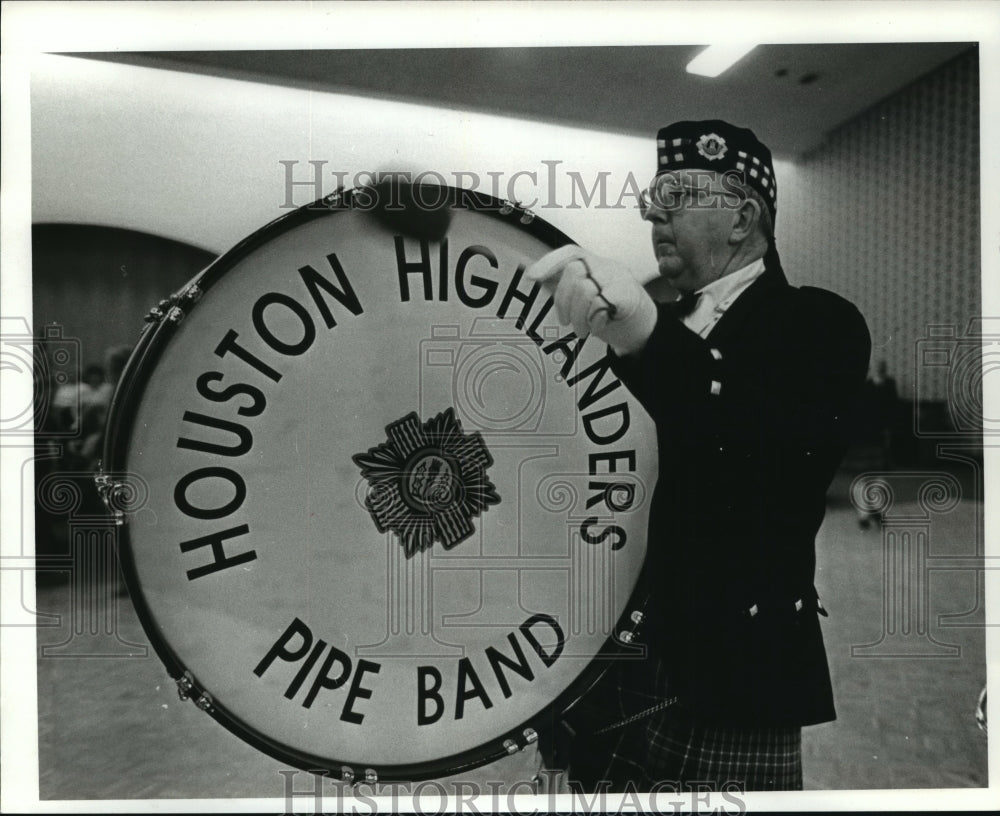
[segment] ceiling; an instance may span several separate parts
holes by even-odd
[[[478,111],[646,137],[665,124],[680,119],[721,118],[753,128],[768,143],[777,158],[795,159],[818,147],[829,132],[926,73],[976,45],[971,43],[846,43],[760,45],[729,71],[714,79],[687,74],[684,67],[703,46],[638,46],[345,50],[130,52],[73,54],[93,58],[324,91],[415,102],[454,109]]]

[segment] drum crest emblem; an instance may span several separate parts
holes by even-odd
[[[352,457],[369,483],[364,502],[379,532],[391,532],[397,535],[407,558],[437,542],[449,550],[474,533],[472,519],[500,501],[500,497],[486,473],[494,461],[479,433],[465,434],[453,408],[449,409],[422,423],[414,411],[386,427],[387,441]]]

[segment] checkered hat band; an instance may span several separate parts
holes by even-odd
[[[697,151],[697,146],[692,139],[657,139],[658,158],[660,164],[686,163],[682,166],[714,168],[732,168],[742,169],[747,165],[753,165],[760,172],[768,176],[773,175],[770,165],[759,158],[742,150],[714,160]]]
[[[769,165],[758,157],[741,150],[736,151],[728,156],[713,161],[700,154],[693,139],[657,139],[659,171],[664,172],[676,169],[695,168],[711,169],[723,173],[734,170],[742,174],[745,182],[754,187],[773,203],[776,202],[777,182]]]

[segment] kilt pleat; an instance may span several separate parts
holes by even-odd
[[[619,664],[606,673],[598,685],[577,707],[566,750],[569,780],[580,790],[594,792],[599,790],[618,791],[626,789],[649,791],[656,789],[736,791],[802,790],[801,728],[797,726],[732,726],[703,720],[672,695],[666,661],[657,655],[647,661]]]
[[[682,709],[672,706],[658,710],[649,716],[601,734],[577,736],[573,743],[568,778],[585,791],[632,789],[646,792],[656,789],[734,791],[802,790],[801,727],[737,728],[696,723]]]

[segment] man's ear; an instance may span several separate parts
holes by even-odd
[[[733,210],[732,226],[729,240],[730,244],[740,244],[753,234],[761,215],[758,203],[747,195],[737,208]]]

